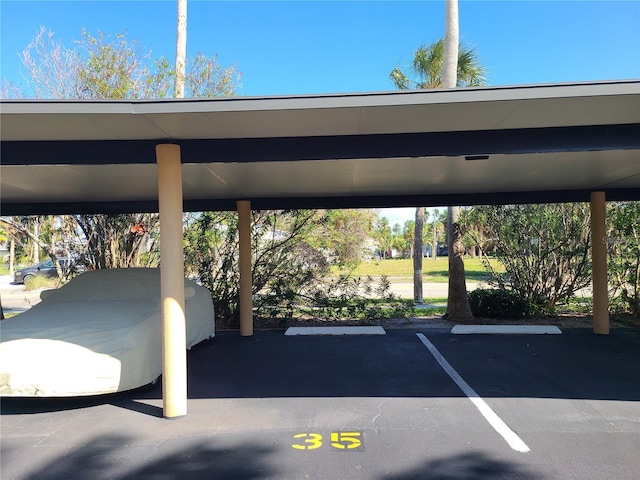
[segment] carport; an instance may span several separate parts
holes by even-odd
[[[164,341],[163,390],[164,416],[170,418],[186,415],[186,361],[184,345],[182,211],[238,210],[240,227],[241,335],[252,335],[251,294],[250,209],[428,206],[590,201],[592,213],[594,316],[594,333],[608,334],[605,222],[605,200],[640,200],[640,80],[593,83],[282,97],[136,101],[4,100],[0,103],[1,138],[0,197],[3,215],[83,213],[160,212]]]

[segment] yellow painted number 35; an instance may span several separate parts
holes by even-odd
[[[362,446],[361,432],[332,432],[330,435],[330,443],[331,447],[341,450],[350,450],[357,449]],[[323,443],[323,435],[316,433],[302,433],[294,435],[293,439],[301,439],[301,443],[296,443],[292,444],[292,448],[300,450],[313,450],[322,447]]]

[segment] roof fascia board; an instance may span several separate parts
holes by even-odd
[[[156,162],[155,147],[158,143],[174,143],[181,146],[183,163],[219,163],[382,158],[483,155],[640,149],[640,124],[616,125],[473,131],[307,137],[265,138],[243,139],[159,140],[83,141],[13,141],[0,143],[0,152],[3,165],[58,165],[145,164]]]

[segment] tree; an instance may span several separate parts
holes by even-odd
[[[406,76],[397,65],[390,74],[390,79],[398,89],[408,89],[412,88],[425,89],[462,87],[482,85],[485,81],[485,70],[479,63],[475,50],[457,43],[457,34],[453,35],[445,33],[445,38],[429,45],[421,45],[414,53],[410,70],[417,78],[413,80]],[[449,255],[450,267],[450,287],[447,311],[448,315],[454,318],[462,318],[471,316],[464,278],[463,247],[454,250],[456,255],[451,254],[451,242]],[[414,293],[422,290],[422,276],[415,273],[422,270],[422,253],[419,258],[415,256],[416,246],[414,246]],[[454,39],[456,48],[452,50],[454,57],[453,61],[445,58],[446,38]],[[454,209],[453,221],[449,222],[453,234],[458,231],[455,227],[459,213]],[[454,69],[454,75],[443,71],[445,64]],[[455,13],[456,18],[452,19],[451,24],[455,26],[457,32],[457,3]],[[415,241],[422,237],[422,231],[416,230]],[[416,214],[424,207],[417,207]],[[446,5],[449,12],[450,4],[449,0]],[[449,82],[444,85],[443,80]],[[447,24],[451,23],[448,17]]]
[[[446,210],[440,211],[437,208],[433,210],[433,218],[431,218],[430,231],[430,238],[432,245],[432,258],[437,261],[438,249],[439,244],[446,244]]]
[[[378,219],[375,225],[373,234],[379,251],[381,252],[380,258],[385,259],[389,253],[391,255],[393,248],[394,241],[393,237],[393,233],[386,217],[383,217]]]
[[[486,206],[476,207],[468,213],[470,218],[462,223],[484,224],[494,246],[495,254],[506,270],[504,274],[497,273],[490,262],[485,259],[484,264],[492,275],[492,282],[499,287],[515,291],[536,309],[545,313],[553,313],[557,303],[568,299],[578,290],[589,285],[591,280],[589,249],[590,245],[590,217],[588,205],[583,203],[566,204]]]
[[[396,88],[405,90],[410,89],[418,89],[422,90],[442,88],[442,71],[444,60],[444,38],[428,45],[421,45],[413,54],[413,59],[408,70],[416,77],[412,80],[397,65],[390,74],[390,79]],[[475,49],[460,44],[459,48],[456,86],[461,87],[479,86],[485,84],[485,69],[480,65],[478,55]]]
[[[341,209],[339,210],[327,210],[319,211],[319,219],[307,242],[310,247],[323,251],[330,258],[331,262],[339,267],[351,268],[357,266],[361,261],[365,253],[367,240],[371,237],[375,215],[375,211],[368,209]]]
[[[464,249],[461,230],[459,224],[460,208],[455,206],[449,206],[447,227],[449,275],[447,309],[447,315],[452,318],[468,319],[473,317],[466,288],[464,264]],[[459,37],[458,0],[446,0],[445,31],[445,40],[443,66],[442,81],[443,88],[455,88],[457,84]]]
[[[174,71],[165,57],[152,58],[150,51],[136,41],[129,41],[125,34],[117,34],[112,37],[99,32],[94,36],[85,30],[79,40],[74,41],[71,48],[54,38],[54,34],[42,27],[21,55],[27,74],[27,86],[21,89],[15,86],[10,89],[12,96],[26,97],[26,91],[32,91],[36,97],[89,99],[146,98],[163,98],[173,96],[174,79],[183,74]],[[66,218],[59,224],[72,232],[82,231],[85,238],[77,240],[86,246],[85,258],[92,268],[151,266],[157,263],[154,238],[158,230],[157,214],[134,214],[130,215],[78,215]],[[239,84],[240,73],[233,67],[221,67],[214,57],[207,57],[199,53],[184,62],[183,95],[212,97],[233,95]],[[46,250],[50,256],[55,252]]]
[[[407,220],[404,224],[402,230],[402,250],[405,252],[409,252],[409,256],[413,258],[414,250],[415,220]]]
[[[444,50],[443,57],[442,80],[442,86],[445,88],[455,88],[457,84],[458,62],[459,38],[458,0],[446,0],[445,27]]]
[[[14,273],[13,270],[13,253],[14,241],[12,237],[10,239],[10,235],[5,227],[0,224],[0,243],[6,243],[9,241],[11,246],[10,259],[10,274],[13,278]],[[5,319],[3,310],[2,306],[1,295],[0,296],[0,321]]]
[[[93,268],[101,269],[106,268],[121,268],[157,266],[159,258],[157,246],[157,235],[159,223],[158,215],[152,214],[88,215],[84,214],[72,217],[85,236],[85,250],[84,257],[89,265]]]
[[[268,292],[253,304],[259,310],[276,302],[293,302],[305,289],[317,282],[328,272],[329,264],[319,251],[308,246],[306,241],[322,214],[317,211],[298,210],[282,211],[252,211],[252,261],[253,295]],[[217,319],[226,326],[234,328],[238,326],[237,308],[239,299],[238,238],[238,222],[236,212],[205,212],[191,215],[185,227],[185,267],[190,275],[197,276],[202,284],[212,292]]]
[[[175,77],[174,98],[184,98],[184,94],[186,78],[186,58],[187,16],[187,0],[178,0],[177,4],[176,55],[175,70]]]
[[[454,206],[449,206],[447,220],[447,234],[449,275],[447,309],[447,315],[452,318],[457,319],[467,319],[473,317],[471,310],[467,291],[464,264],[464,258],[465,248],[463,242],[463,232],[459,222],[460,216],[460,207]]]
[[[640,202],[621,202],[609,204],[608,215],[608,246],[609,254],[608,269],[613,305],[630,312],[640,318]]]
[[[117,34],[113,37],[99,32],[94,36],[84,29],[80,39],[73,41],[73,49],[54,38],[54,33],[42,27],[22,54],[22,62],[26,70],[26,87],[6,83],[1,93],[15,97],[27,97],[26,92],[37,98],[78,99],[106,99],[171,98],[174,92],[176,72],[164,56],[153,58],[150,51],[134,40],[130,42],[125,34]],[[216,55],[209,57],[198,52],[193,58],[187,58],[185,62],[184,97],[204,97],[231,96],[235,94],[241,75],[234,66],[224,67],[218,64]]]
[[[57,242],[53,222],[47,222],[47,227],[43,233],[39,228],[41,217],[35,217],[30,218],[20,217],[0,217],[0,224],[11,230],[16,238],[20,236],[29,240],[36,251],[43,250],[51,259],[54,263],[59,278],[64,279],[67,272],[63,272],[58,259],[65,254],[69,257],[69,253],[68,242]],[[38,228],[32,231],[31,225],[38,225]],[[38,256],[37,260],[33,260],[33,263],[40,261]],[[66,221],[63,217],[59,223]]]
[[[424,208],[417,208],[415,218],[415,228],[413,254],[413,264],[414,276],[413,280],[414,286],[414,302],[421,304],[424,303],[423,293],[422,276],[423,250],[423,234],[425,219],[425,212]]]

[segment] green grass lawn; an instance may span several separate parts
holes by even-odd
[[[390,259],[378,261],[364,261],[353,271],[353,275],[365,277],[365,276],[378,277],[386,275],[391,282],[401,282],[413,280],[413,259],[403,259]],[[440,283],[448,281],[448,257],[440,257],[436,260],[429,258],[424,258],[422,267],[424,281]],[[465,267],[466,279],[471,282],[478,282],[485,281],[490,277],[479,258],[465,258]],[[497,271],[504,272],[502,265],[495,259],[490,259],[491,263]]]

